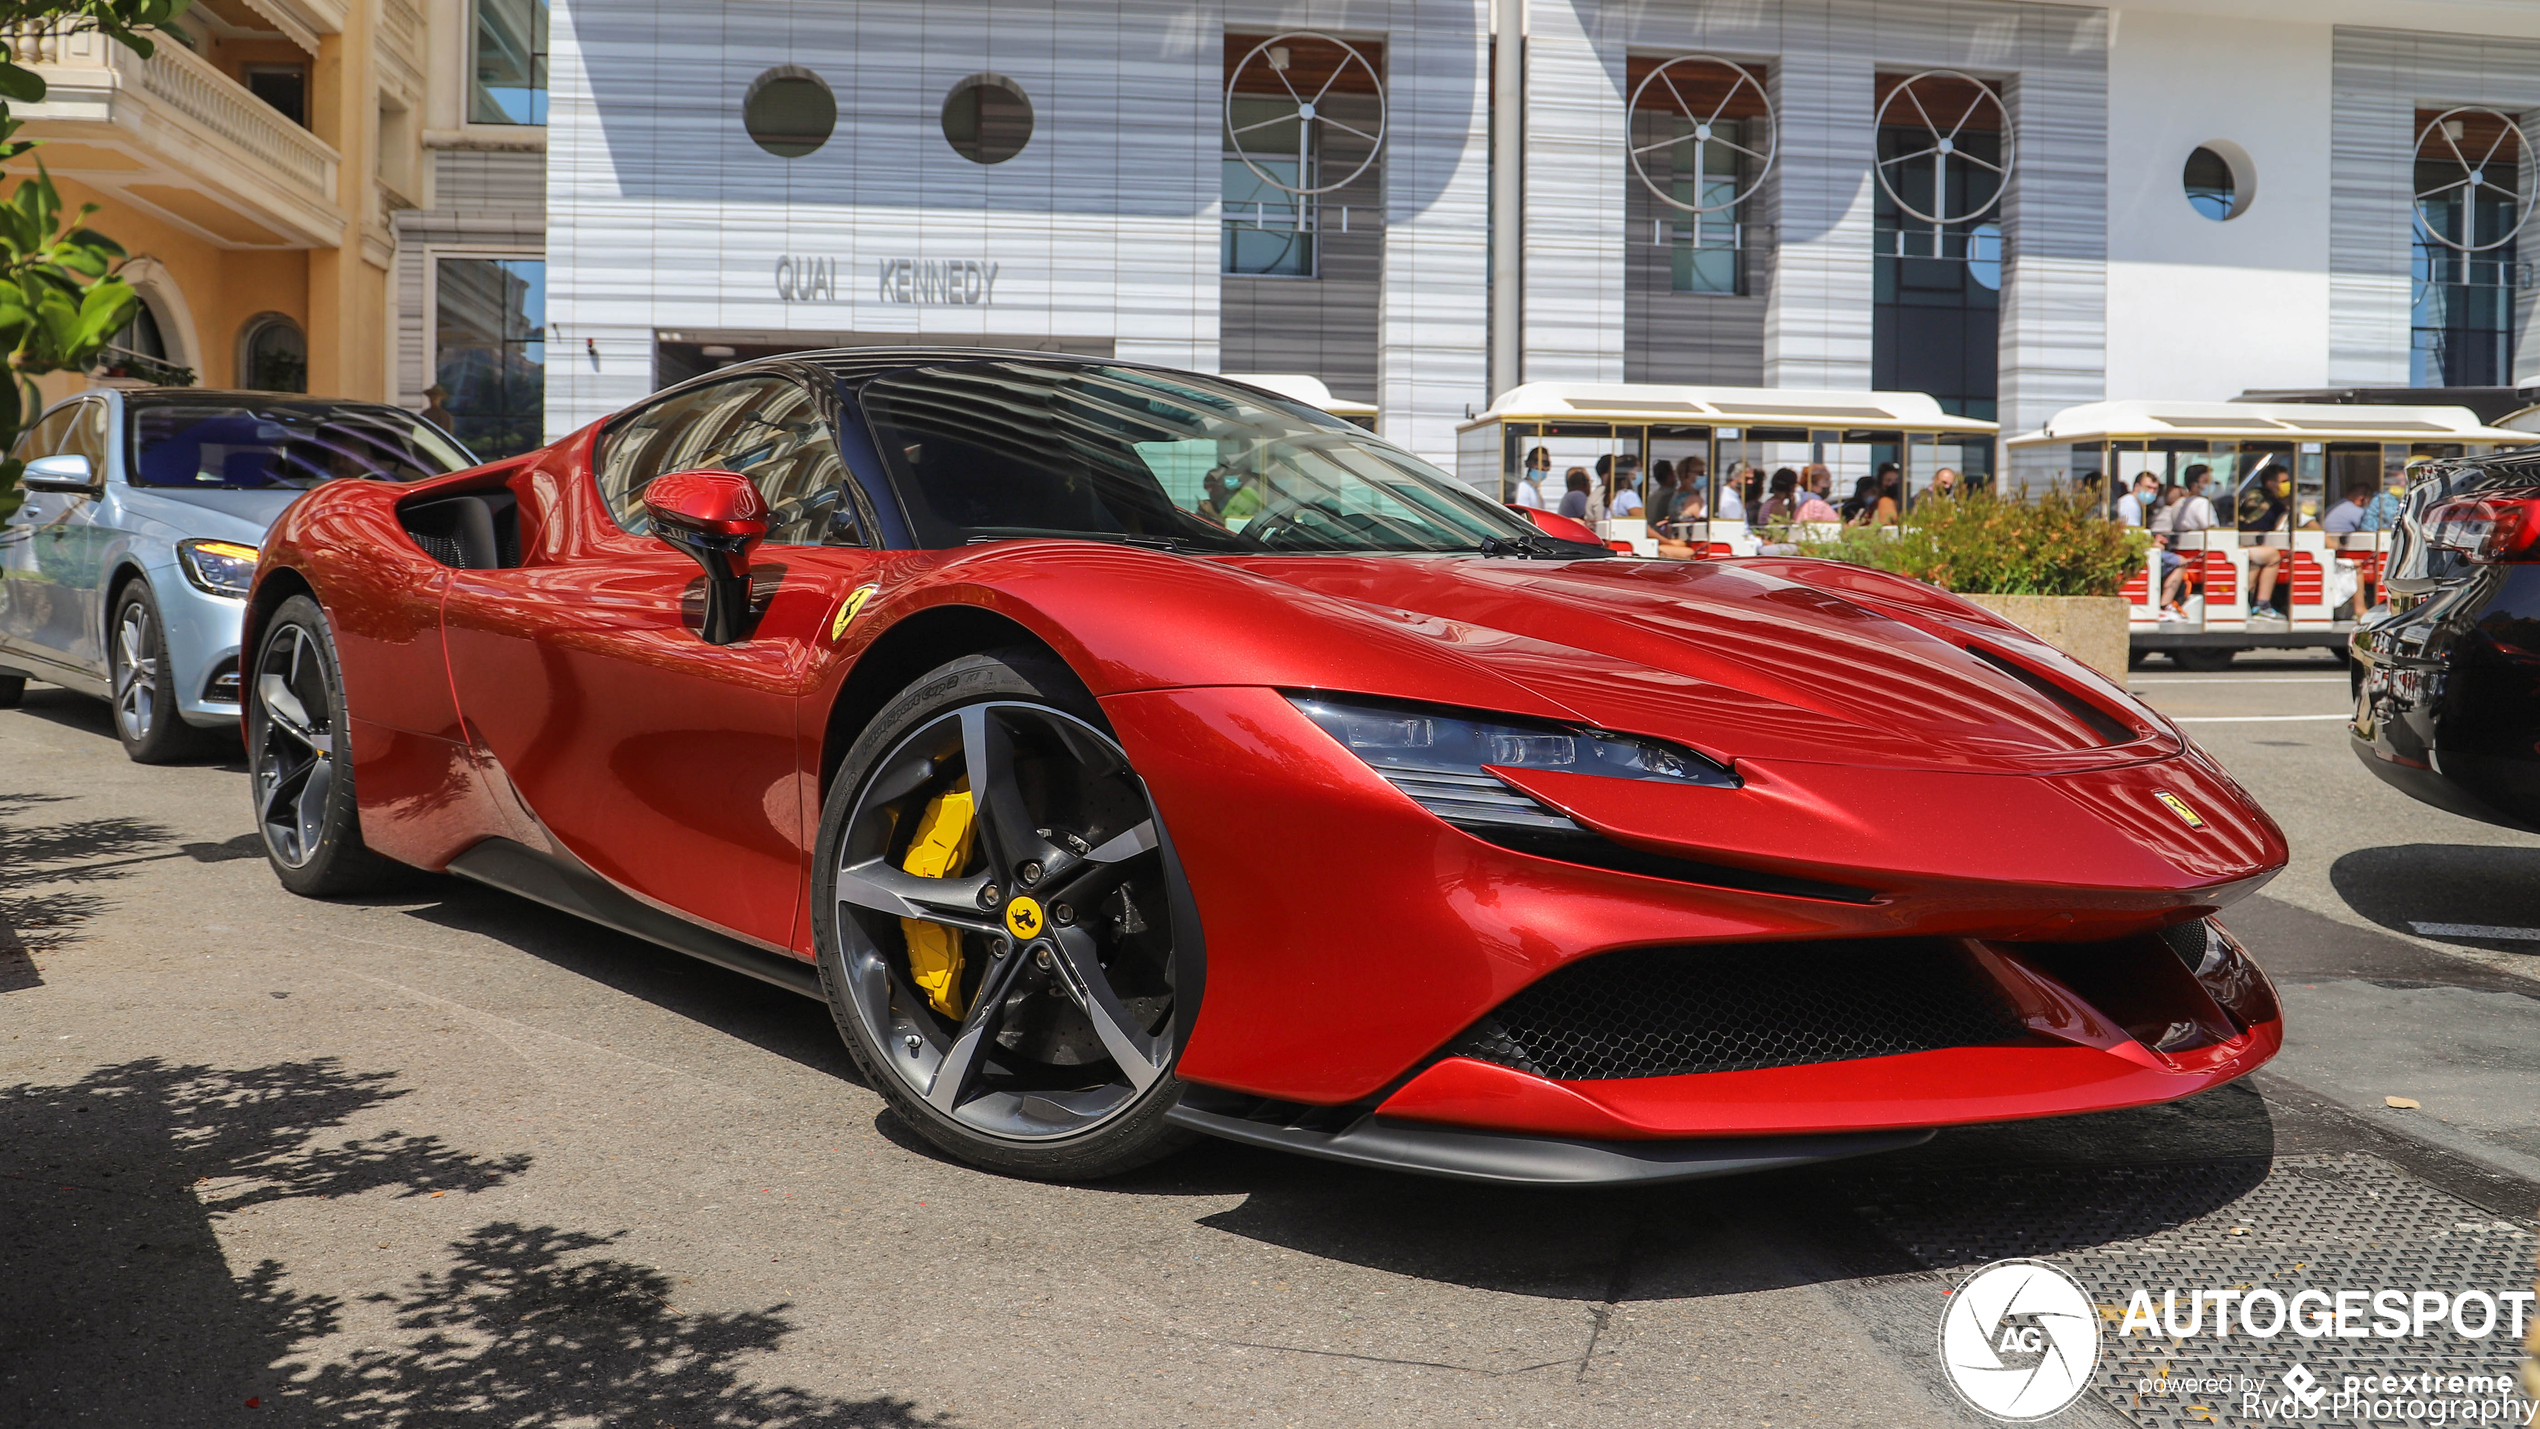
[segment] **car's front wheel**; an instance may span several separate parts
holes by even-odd
[[[145,764],[168,764],[208,754],[217,746],[218,734],[188,725],[177,708],[178,692],[158,606],[148,585],[137,579],[122,587],[110,612],[107,624],[110,694],[117,737],[131,760]]]
[[[247,704],[246,729],[255,817],[271,865],[283,886],[303,896],[322,897],[373,891],[401,882],[411,871],[367,849],[360,830],[340,668],[324,613],[315,599],[295,595],[282,603],[263,629],[242,692]]]
[[[814,914],[824,985],[842,1033],[873,1085],[913,1128],[955,1156],[990,1169],[1043,1179],[1087,1179],[1120,1173],[1171,1152],[1190,1138],[1163,1119],[1175,1102],[1176,936],[1196,937],[1178,879],[1148,795],[1092,698],[1061,664],[1034,652],[1009,651],[952,661],[919,679],[884,709],[848,752],[833,786],[817,849]]]

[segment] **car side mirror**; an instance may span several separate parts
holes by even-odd
[[[724,646],[745,639],[754,622],[750,608],[750,560],[767,533],[769,509],[754,483],[744,475],[726,470],[698,470],[662,475],[647,485],[642,502],[658,539],[694,559],[705,573],[705,608],[699,635],[706,642]]]
[[[80,454],[60,454],[33,459],[25,464],[21,481],[28,490],[82,494],[92,493],[99,488],[89,458]]]

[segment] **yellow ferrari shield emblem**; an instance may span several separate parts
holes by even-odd
[[[2192,830],[2204,830],[2207,826],[2207,822],[2180,797],[2166,790],[2154,792],[2155,798]]]
[[[1044,929],[1044,913],[1035,899],[1018,896],[1008,902],[1005,912],[1005,923],[1010,933],[1019,940],[1029,941],[1037,937]]]
[[[858,588],[845,597],[838,608],[830,627],[829,638],[834,642],[841,638],[851,623],[878,589],[877,585],[869,584]]]

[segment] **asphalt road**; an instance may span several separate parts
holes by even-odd
[[[2195,677],[2153,663],[2136,680],[2251,786],[2292,836],[2294,865],[2232,920],[2286,989],[2293,1041],[2270,1073],[2171,1108],[1949,1133],[1913,1152],[1771,1176],[1631,1192],[1507,1192],[1363,1172],[1214,1143],[1117,1183],[1052,1188],[943,1163],[879,1111],[815,1004],[482,889],[433,879],[398,900],[313,904],[280,891],[248,834],[239,765],[140,769],[122,759],[100,705],[41,687],[0,719],[0,1424],[725,1425],[1977,1424],[1942,1381],[1932,1345],[1952,1272],[2004,1253],[2100,1265],[2181,1245],[2296,1246],[2323,1204],[2390,1206],[2373,1243],[2463,1246],[2527,1273],[2540,1188],[2540,943],[2491,931],[2540,928],[2540,842],[2420,807],[2368,779],[2342,746],[2343,675],[2333,663],[2298,658]],[[2064,1423],[2189,1423],[2193,1405],[2126,1390],[2153,1361],[2126,1347]],[[2461,1351],[2490,1374],[2513,1360],[2495,1340]],[[2418,924],[2484,927],[2488,936],[2420,933]]]

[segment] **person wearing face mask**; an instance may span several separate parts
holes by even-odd
[[[1551,477],[1549,454],[1545,447],[1536,446],[1528,453],[1511,497],[1511,505],[1537,510],[1550,509],[1543,488]]]
[[[2282,567],[2286,548],[2263,543],[2267,536],[2284,535],[2289,540],[2294,515],[2291,474],[2278,467],[2262,474],[2257,487],[2245,495],[2238,513],[2240,531],[2259,535],[2262,543],[2248,550],[2254,588],[2247,616],[2251,624],[2286,624],[2288,617],[2274,608],[2273,599]]]

